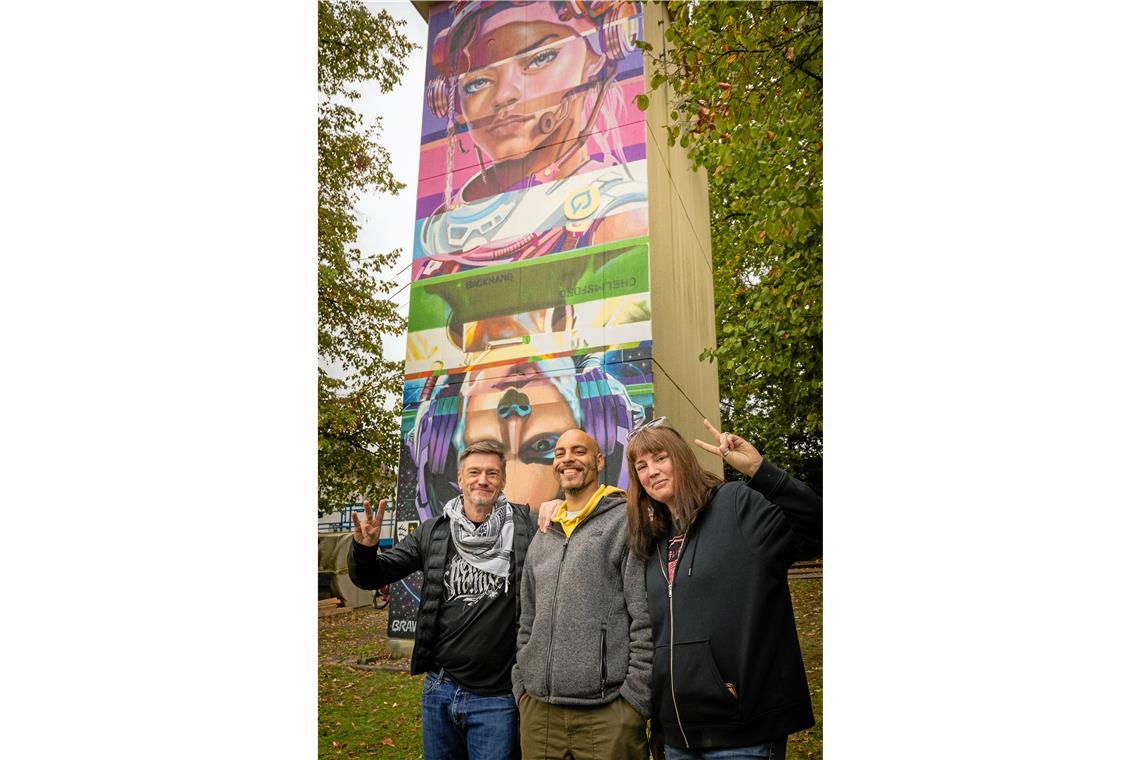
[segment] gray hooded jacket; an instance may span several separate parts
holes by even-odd
[[[549,533],[537,533],[527,553],[520,591],[521,605],[517,660],[512,672],[513,692],[517,702],[524,693],[543,702],[562,705],[601,706],[621,696],[642,715],[648,717],[651,709],[650,679],[653,649],[645,588],[645,563],[629,555],[626,544],[627,528],[626,499],[621,493],[605,496],[567,538],[559,522],[552,523]]]

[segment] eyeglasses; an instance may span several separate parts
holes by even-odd
[[[666,422],[666,416],[661,416],[647,422],[645,422],[633,429],[628,436],[627,441],[631,440],[639,433],[647,429],[659,427]]]

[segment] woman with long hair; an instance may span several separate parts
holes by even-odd
[[[629,434],[625,456],[631,475],[627,502],[630,551],[647,562],[646,581],[655,648],[651,683],[655,724],[662,732],[667,760],[732,757],[783,758],[787,736],[815,724],[787,582],[788,567],[797,560],[819,556],[822,551],[822,500],[801,482],[765,460],[758,450],[739,436],[718,432],[707,420],[703,421],[718,443],[695,442],[750,478],[747,482],[727,482],[702,468],[682,437],[659,417]]]

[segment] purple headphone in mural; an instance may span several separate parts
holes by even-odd
[[[545,361],[573,368],[573,375],[556,374],[563,382],[554,382],[566,401],[578,426],[597,441],[601,452],[606,458],[604,470],[598,474],[601,481],[623,488],[628,486],[628,474],[622,470],[625,445],[630,431],[645,418],[645,410],[630,398],[622,382],[603,370],[601,354],[588,354],[579,357]],[[460,493],[451,475],[457,471],[457,456],[461,453],[466,402],[460,377],[441,376],[425,386],[423,402],[407,444],[417,475],[416,507],[424,519],[449,500]],[[525,416],[532,412],[527,395],[510,389],[497,404],[500,417],[512,415]],[[548,452],[548,461],[553,462],[553,445]],[[639,377],[635,382],[647,382],[649,378]]]

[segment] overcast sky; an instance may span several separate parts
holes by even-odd
[[[402,31],[418,48],[407,57],[408,69],[399,86],[389,93],[380,93],[378,86],[362,87],[362,97],[353,105],[368,119],[383,117],[381,142],[391,152],[393,175],[407,186],[398,196],[369,192],[357,206],[362,228],[358,239],[362,251],[367,254],[401,248],[402,254],[391,271],[400,291],[393,297],[406,318],[411,273],[410,264],[413,246],[423,90],[426,50],[427,25],[409,0],[372,1],[366,3],[370,8],[387,10],[393,17],[408,22]],[[406,335],[384,340],[384,354],[387,359],[402,360],[405,354]]]

